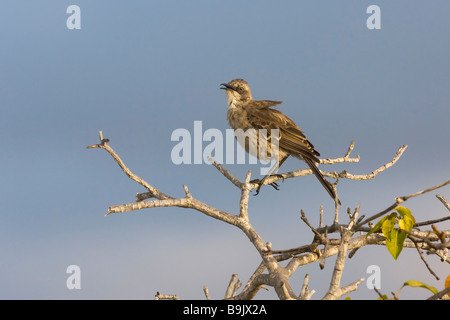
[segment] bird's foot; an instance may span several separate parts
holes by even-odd
[[[258,184],[258,186],[256,190],[255,196],[259,194],[261,188],[264,184],[264,182],[266,178],[265,178],[261,180],[259,179],[255,179],[249,182]],[[270,184],[274,189],[279,190],[279,187],[277,183],[275,182],[270,183]],[[278,174],[276,175],[270,175],[272,176],[276,176],[282,178],[284,182],[284,178],[282,175],[278,175]]]

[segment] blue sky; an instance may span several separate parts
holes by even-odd
[[[370,181],[340,181],[338,190],[344,208],[361,205],[362,214],[371,215],[390,205],[397,196],[410,194],[449,179],[450,49],[448,15],[449,1],[322,1],[318,4],[310,1],[47,1],[2,1],[0,5],[0,145],[1,151],[0,276],[0,299],[152,299],[156,292],[177,294],[182,298],[203,299],[203,284],[208,286],[212,298],[222,298],[232,273],[245,282],[261,261],[246,237],[232,227],[191,210],[160,208],[103,217],[110,205],[134,202],[136,193],[146,191],[127,177],[104,150],[84,148],[97,142],[100,129],[131,170],[171,196],[183,196],[182,183],[188,186],[193,196],[213,206],[233,213],[238,210],[239,192],[210,165],[174,165],[170,157],[172,148],[171,133],[178,128],[193,129],[194,121],[201,120],[204,128],[226,129],[226,97],[218,84],[242,77],[250,83],[254,99],[283,100],[279,108],[301,127],[324,158],[342,157],[353,139],[356,144],[353,154],[362,157],[359,163],[320,167],[324,170],[366,174],[391,160],[399,146],[409,146],[397,164]],[[294,247],[310,242],[313,236],[300,219],[301,208],[312,222],[317,222],[319,207],[323,203],[329,225],[334,215],[330,198],[313,176],[281,182],[281,191],[265,188],[249,201],[250,220],[263,239],[278,249]],[[396,291],[404,281],[415,279],[443,288],[427,271],[414,250],[405,250],[396,262],[383,247],[364,247],[344,268],[344,284],[366,276],[366,267],[376,263],[382,270],[382,292]],[[450,199],[449,187],[404,203],[420,221],[442,217],[449,213],[434,196],[437,192]],[[329,285],[334,258],[322,272],[315,263],[298,271],[298,292],[305,273],[311,273],[310,286],[320,299]],[[66,289],[66,267],[75,264],[81,267],[81,290]],[[81,7],[81,30],[68,30],[66,8],[73,3]],[[381,30],[368,30],[366,8],[373,3],[381,7]],[[434,257],[427,257],[431,266],[444,280],[450,269]],[[241,180],[250,168],[256,173],[256,166],[230,164],[229,169]],[[374,299],[378,296],[364,285],[350,297]],[[290,158],[282,167],[282,172],[304,168],[306,164]],[[406,298],[425,298],[428,292],[407,288],[401,293]],[[275,293],[262,291],[258,298],[275,298]]]

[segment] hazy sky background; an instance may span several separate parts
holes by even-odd
[[[345,208],[361,204],[361,214],[371,215],[391,205],[395,199],[450,179],[450,48],[449,1],[420,1],[116,1],[31,1],[5,0],[0,2],[0,161],[1,165],[0,262],[0,299],[153,299],[156,292],[179,295],[183,299],[204,299],[202,288],[207,284],[212,299],[222,298],[231,275],[236,272],[244,285],[261,261],[256,251],[240,230],[189,209],[157,208],[103,217],[109,206],[134,202],[136,193],[146,191],[129,179],[103,149],[86,150],[85,146],[97,143],[100,129],[131,170],[162,191],[175,197],[184,197],[182,183],[188,186],[193,196],[217,208],[233,213],[238,212],[239,190],[208,164],[175,166],[171,160],[171,133],[178,128],[193,129],[194,120],[201,120],[204,128],[228,129],[226,97],[218,84],[242,77],[250,83],[254,99],[283,100],[279,108],[301,127],[324,158],[342,157],[353,139],[356,144],[353,155],[361,155],[360,163],[320,167],[325,170],[367,174],[391,160],[399,146],[409,145],[399,162],[370,181],[341,180],[337,188],[343,205],[340,222],[346,222]],[[267,186],[249,202],[250,220],[264,241],[271,241],[274,249],[286,249],[309,243],[313,235],[299,217],[302,208],[312,223],[317,224],[320,204],[324,205],[327,225],[333,222],[333,202],[313,176],[281,182],[279,192]],[[343,285],[367,276],[368,265],[381,266],[381,292],[390,294],[408,280],[419,280],[442,290],[450,268],[433,255],[426,258],[442,281],[435,281],[414,250],[404,250],[396,262],[383,247],[364,247],[348,262],[344,270]],[[450,199],[450,188],[446,187],[405,203],[419,222],[449,215],[434,195],[438,193]],[[328,288],[335,258],[329,259],[322,272],[316,263],[299,269],[291,284],[299,293],[305,272],[310,274],[310,288],[316,290],[315,299],[321,298]],[[66,8],[73,3],[81,7],[81,30],[68,30]],[[368,30],[366,8],[373,3],[381,7],[381,30]],[[81,290],[66,289],[67,267],[73,264],[81,267]],[[225,166],[241,180],[251,168],[256,179],[258,166],[230,165]],[[423,289],[404,288],[400,298],[425,298],[432,294]],[[351,299],[377,299],[377,295],[362,283]],[[282,172],[305,168],[303,163],[291,158],[282,166]],[[276,298],[274,291],[261,290],[257,298]],[[450,229],[447,221],[440,228]]]

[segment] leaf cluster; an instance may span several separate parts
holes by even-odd
[[[412,215],[410,209],[400,206],[399,206],[394,209],[398,212],[393,212],[388,215],[383,217],[366,235],[366,237],[373,233],[377,232],[381,229],[382,233],[386,238],[386,246],[389,252],[393,257],[395,259],[397,259],[401,252],[405,241],[407,236],[407,232],[411,232],[413,227],[415,223],[415,219]],[[397,224],[398,228],[395,228]]]

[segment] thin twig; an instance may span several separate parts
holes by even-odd
[[[328,249],[329,245],[330,245],[328,237],[328,230],[327,226],[325,226],[324,243],[324,245],[323,254],[319,263],[319,266],[321,270],[323,270],[325,266],[326,256],[327,258]]]
[[[411,198],[424,194],[442,187],[448,184],[450,184],[450,180],[448,180],[442,183],[429,188],[423,190],[415,193],[408,196],[401,197],[403,201],[405,201]]]
[[[237,274],[232,274],[231,278],[227,287],[225,294],[225,299],[231,298],[233,295],[234,288],[237,277]]]
[[[355,228],[355,230],[358,230],[358,228],[373,220],[378,218],[384,215],[390,211],[395,209],[398,205],[409,199],[426,193],[442,187],[450,183],[450,180],[447,180],[447,181],[429,188],[423,190],[407,196],[399,197],[396,198],[394,203],[387,208],[378,213],[371,216],[367,218],[358,224]]]
[[[180,300],[180,298],[175,294],[160,294],[158,291],[157,294],[155,296],[154,300]]]
[[[348,172],[344,171],[339,174],[338,177],[343,178],[345,178],[355,180],[365,180],[372,179],[381,172],[393,166],[400,158],[408,146],[406,144],[398,149],[394,157],[390,162],[383,165],[378,168],[371,173],[370,174],[362,175],[357,175],[349,174]]]
[[[421,252],[416,240],[411,237],[410,236],[411,242],[412,240],[414,244],[421,259],[430,273],[437,279],[435,280],[439,280],[439,278],[436,274],[431,268],[423,256],[422,252]]]
[[[323,227],[323,213],[324,213],[323,209],[324,209],[323,205],[320,206],[319,221],[319,226],[320,228]]]
[[[438,194],[435,196],[443,203],[446,208],[450,211],[450,204],[447,199],[445,199],[442,195]]]
[[[312,226],[309,222],[302,208],[301,211],[301,219],[312,231],[315,235],[320,241],[320,242],[324,243],[326,240],[326,239],[322,237],[321,233],[318,232],[317,229]]]
[[[404,152],[407,147],[406,144],[398,149],[393,159],[388,163],[380,167],[371,173],[364,175],[354,175],[344,171],[340,173],[333,172],[329,172],[321,170],[320,171],[324,176],[329,177],[336,179],[343,178],[354,180],[367,180],[372,179],[381,172],[393,166],[397,162]],[[292,178],[309,175],[313,173],[311,169],[303,169],[299,170],[275,175],[269,177],[265,180],[264,185],[270,184],[277,181]],[[343,158],[327,159],[320,159],[320,163],[327,164],[331,164],[343,162],[359,162],[359,157],[355,158],[341,157]],[[255,183],[252,188],[259,187]]]
[[[163,193],[159,190],[155,188],[145,181],[136,175],[128,168],[117,154],[107,143],[110,139],[104,139],[101,130],[99,134],[101,142],[100,144],[88,146],[87,148],[101,148],[106,150],[113,158],[127,176],[141,185],[145,188],[155,197],[161,200],[164,199],[173,199],[173,198]]]
[[[343,157],[332,159],[320,159],[320,163],[323,164],[334,164],[338,163],[347,162],[352,163],[359,162],[360,158],[359,155],[354,158],[350,158],[349,156],[353,149],[355,144],[354,141],[351,141],[351,143],[346,153]]]
[[[315,292],[315,290],[311,290],[310,292],[308,285],[309,279],[309,274],[306,274],[304,278],[300,294],[299,295],[299,299],[306,300],[310,300],[312,296]]]
[[[211,300],[209,293],[208,287],[205,285],[203,288],[204,293],[207,300]]]
[[[382,300],[387,300],[385,296],[375,287],[373,287],[373,289],[379,296]]]
[[[231,182],[237,187],[240,189],[242,189],[242,182],[234,176],[220,164],[215,161],[212,157],[208,156],[208,159],[213,166],[220,172]]]
[[[450,216],[447,216],[439,219],[429,220],[421,222],[415,223],[414,227],[415,226],[416,227],[422,226],[429,225],[445,221],[450,220]]]

